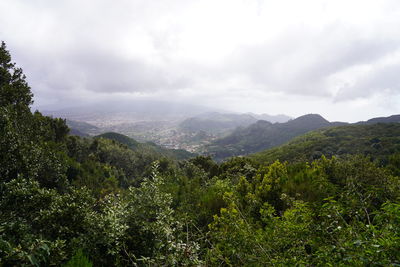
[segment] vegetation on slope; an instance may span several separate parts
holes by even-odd
[[[140,146],[140,143],[135,140],[134,139],[124,135],[118,133],[112,132],[108,132],[95,136],[98,138],[103,138],[107,139],[114,140],[122,144],[124,144],[129,148],[133,150],[137,150]]]
[[[179,160],[188,159],[194,157],[196,154],[187,151],[182,149],[170,149],[164,148],[154,143],[150,142],[142,143],[138,142],[132,138],[118,133],[112,132],[104,133],[95,137],[98,138],[103,138],[113,140],[125,145],[129,148],[135,151],[145,150],[150,152],[148,153],[156,153],[161,155],[161,156]]]
[[[296,138],[284,145],[251,155],[251,157],[262,163],[271,163],[278,159],[282,161],[311,161],[319,158],[323,155],[330,157],[333,156],[342,156],[348,154],[360,154],[368,156],[382,164],[386,164],[390,155],[400,152],[400,123],[376,123],[378,124],[360,125],[348,125],[313,131],[302,136]]]

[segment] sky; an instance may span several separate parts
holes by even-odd
[[[285,114],[295,117],[310,113],[318,113],[331,121],[357,121],[400,113],[400,1],[396,0],[273,0],[117,0],[0,0],[0,40],[5,41],[14,61],[24,70],[35,97],[35,107],[39,109],[55,109],[104,101],[152,99],[188,103],[237,112]]]

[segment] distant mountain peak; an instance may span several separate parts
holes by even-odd
[[[269,148],[280,145],[299,135],[301,135],[309,131],[330,126],[330,122],[325,119],[319,114],[307,114],[284,123],[274,123],[264,120],[259,120],[245,128],[236,129],[232,134],[214,141],[207,147],[209,152],[215,159],[220,160],[232,156],[243,155],[260,151]]]
[[[367,123],[383,123],[400,122],[400,114],[396,115],[392,115],[388,117],[381,117],[373,118],[368,120]]]
[[[189,131],[194,132],[203,131],[207,133],[215,134],[230,131],[238,127],[246,127],[251,124],[256,122],[258,120],[252,116],[248,114],[225,113],[213,112],[207,112],[194,117],[189,118],[185,120],[180,123],[179,127],[185,131]]]
[[[258,125],[271,125],[274,123],[269,122],[271,121],[263,120],[259,120],[255,123]]]
[[[328,121],[319,114],[309,113],[311,114],[306,114],[298,117],[295,119],[293,120],[317,120],[326,122],[330,122]]]
[[[331,123],[330,122],[318,114],[306,114],[288,122],[290,124],[301,124],[308,127],[309,126],[313,127],[313,125],[320,127],[327,126]]]
[[[272,123],[284,123],[294,118],[291,117],[283,114],[271,115],[265,113],[261,114],[257,114],[249,112],[250,113],[245,113],[249,115],[250,115],[258,120],[263,120],[268,121]]]

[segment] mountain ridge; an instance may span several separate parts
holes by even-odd
[[[195,132],[203,131],[210,134],[216,134],[223,133],[241,126],[247,126],[257,121],[257,119],[251,115],[247,114],[222,113],[216,112],[209,112],[211,113],[206,113],[193,117],[188,118],[183,121],[179,124],[179,128],[184,131]]]
[[[359,124],[365,124],[382,123],[399,123],[400,121],[400,114],[397,114],[386,117],[378,117],[370,119],[366,121],[363,121],[357,123]]]
[[[328,121],[318,114],[307,114],[283,123],[271,123],[266,121],[260,120],[253,124],[245,128],[240,128],[236,130],[231,134],[223,138],[213,141],[207,148],[207,153],[217,160],[222,160],[229,157],[250,154],[283,144],[295,137],[310,131],[321,128],[340,125],[346,123],[336,122],[332,124]]]

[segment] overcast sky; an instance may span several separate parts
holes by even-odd
[[[276,114],[283,113],[294,117],[308,113],[319,113],[329,120],[354,121],[400,113],[400,0],[305,0],[301,1],[285,0],[127,0],[0,0],[0,39],[6,42],[15,62],[24,70],[35,96],[35,106],[39,108],[56,108],[109,99],[156,99],[187,102],[241,112],[250,112]]]

